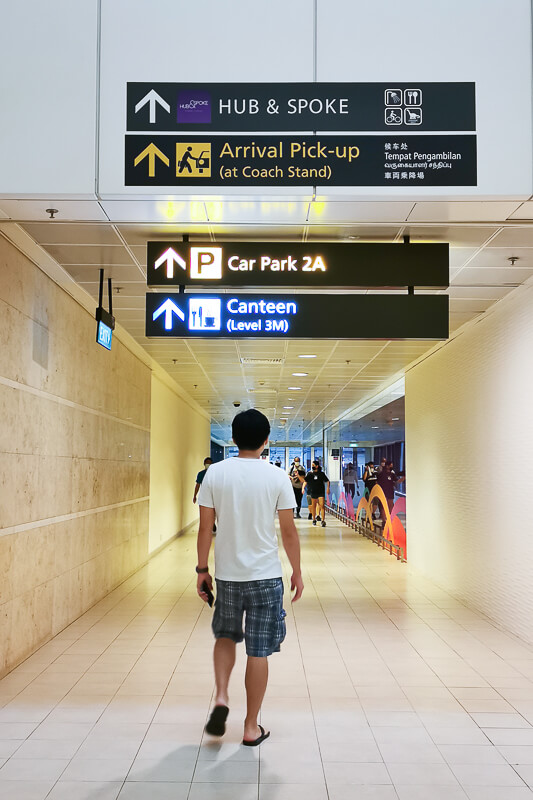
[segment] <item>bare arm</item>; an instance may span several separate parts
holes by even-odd
[[[282,542],[293,571],[291,579],[291,591],[296,590],[291,602],[297,601],[301,597],[304,587],[301,573],[300,558],[300,546],[298,534],[294,521],[293,513],[293,509],[283,509],[278,511]]]
[[[209,554],[212,542],[213,534],[213,528],[215,521],[215,509],[200,505],[200,522],[197,540],[198,566],[203,567],[208,566]],[[212,591],[213,585],[212,577],[209,572],[203,573],[197,575],[197,593],[206,603],[207,599],[207,595],[201,591],[201,586],[204,580]]]
[[[197,482],[195,485],[194,493],[193,498],[193,503],[196,503],[197,496],[201,486],[202,485]]]

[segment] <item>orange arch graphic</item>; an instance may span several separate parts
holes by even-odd
[[[360,522],[361,513],[364,509],[372,531],[374,530],[374,523],[372,517],[372,504],[374,499],[379,501],[385,512],[385,523],[383,529],[383,537],[404,548],[404,558],[406,549],[406,531],[397,515],[398,509],[393,508],[392,517],[389,510],[387,501],[383,491],[379,485],[375,485],[367,499],[362,497],[358,505],[356,513],[356,521]]]

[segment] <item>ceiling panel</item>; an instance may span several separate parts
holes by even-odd
[[[207,223],[208,219],[204,202],[200,200],[184,201],[172,198],[167,201],[149,200],[144,201],[138,200],[102,200],[102,206],[111,221],[116,222],[165,223],[172,223],[181,225],[185,223]]]
[[[63,265],[71,264],[74,265],[86,265],[90,264],[102,266],[111,265],[135,265],[134,261],[124,246],[98,245],[88,245],[84,244],[72,245],[48,244],[43,246],[46,251],[59,263]]]
[[[238,226],[230,224],[219,225],[211,223],[210,228],[214,240],[218,242],[231,241],[301,241],[304,235],[305,222],[298,225],[290,224],[284,225],[276,224],[262,227],[256,223],[243,224]]]
[[[23,227],[35,240],[42,244],[68,244],[121,245],[122,243],[114,228],[109,224],[86,223],[82,224],[59,222],[55,219],[40,223],[27,223]]]
[[[309,223],[325,224],[331,222],[335,224],[346,223],[373,222],[377,220],[384,222],[402,222],[406,220],[414,206],[414,202],[340,202],[328,200],[323,202],[317,200],[309,204],[309,214],[308,219]]]
[[[409,217],[409,222],[423,221],[428,222],[485,222],[506,220],[521,204],[517,202],[475,202],[471,201],[465,202],[458,201],[456,202],[417,202],[414,207]]]
[[[208,220],[217,225],[228,223],[238,224],[254,223],[262,226],[279,223],[290,224],[303,224],[307,218],[309,203],[300,201],[275,202],[261,201],[237,201],[227,200],[223,202],[206,202],[205,206]]]
[[[510,219],[524,219],[533,220],[533,201],[529,200],[521,204],[517,210],[510,216]]]
[[[488,267],[482,268],[472,268],[468,266],[455,275],[453,279],[453,285],[460,285],[468,284],[481,285],[504,285],[509,284],[518,285],[529,279],[533,274],[533,268],[522,268],[514,267],[492,268]]]
[[[333,223],[329,225],[325,223],[314,223],[308,227],[307,238],[310,241],[316,240],[327,241],[357,240],[370,242],[374,241],[379,242],[393,242],[399,235],[402,230],[400,226],[363,226],[356,222],[341,225]]]
[[[105,265],[105,280],[110,277],[114,283],[141,281],[146,289],[146,277],[139,267],[135,266],[113,266]],[[84,283],[94,282],[99,279],[99,265],[68,265],[64,268],[77,282]]]
[[[58,210],[54,221],[58,222],[67,221],[107,221],[108,219],[98,201],[94,200],[6,200],[1,199],[0,207],[9,218],[16,221],[45,221],[51,218],[45,209],[54,208]]]
[[[445,224],[438,226],[434,225],[420,226],[409,224],[405,227],[404,233],[409,234],[412,242],[446,242],[450,243],[451,247],[480,247],[492,237],[500,229],[496,226],[450,226]]]
[[[502,229],[494,239],[490,242],[491,246],[500,247],[533,247],[533,226],[526,227],[509,226]]]
[[[511,259],[517,258],[515,264],[519,267],[533,267],[533,248],[519,247],[496,247],[490,246],[482,249],[468,264],[469,267],[497,267],[504,268],[508,266],[512,266]]]

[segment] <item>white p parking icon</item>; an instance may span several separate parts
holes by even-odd
[[[222,247],[190,247],[190,275],[191,279],[211,280],[222,278]]]

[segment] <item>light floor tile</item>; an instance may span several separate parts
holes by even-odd
[[[194,774],[193,783],[229,783],[240,784],[238,783],[250,784],[258,781],[259,767],[259,763],[250,761],[237,761],[229,760],[225,762],[206,761],[198,762]]]
[[[173,757],[168,757],[164,759],[155,759],[137,758],[131,767],[127,779],[128,781],[151,782],[179,782],[177,783],[191,782],[194,770],[196,758],[196,754],[191,753],[189,758],[185,758],[177,759]]]
[[[374,763],[363,764],[359,763],[337,763],[323,762],[327,786],[338,785],[390,784],[391,780],[389,773],[384,764]]]
[[[246,784],[244,783],[231,783],[192,783],[188,800],[257,800],[258,794],[258,790],[257,783]]]
[[[290,784],[286,785],[272,784],[260,784],[259,789],[259,800],[328,800],[328,792],[325,785],[301,784]],[[329,800],[333,797],[330,790],[329,796]]]
[[[419,786],[406,786],[396,785],[396,789],[399,800],[468,800],[468,797],[463,788],[458,786],[431,786],[429,790],[427,785]]]
[[[523,782],[517,773],[522,769],[530,769],[527,767],[516,767],[516,770],[512,767],[508,765],[478,764],[473,765],[463,764],[454,764],[451,767],[459,782],[464,786],[522,786]],[[533,778],[533,768],[530,776]]]
[[[469,800],[533,800],[533,792],[527,787],[485,787],[466,787],[465,791]]]
[[[125,779],[131,766],[131,759],[120,760],[102,759],[83,759],[75,757],[70,763],[62,776],[63,780],[78,782],[110,782],[121,781]]]
[[[346,786],[340,785],[328,785],[328,792],[329,800],[345,800],[352,797],[358,800],[398,800],[398,796],[394,787],[390,785],[358,785],[353,795],[347,793]],[[290,800],[289,796],[287,794],[287,800]]]
[[[190,788],[190,783],[165,782],[133,783],[127,782],[123,787],[118,796],[119,800],[160,800],[187,800]]]
[[[45,800],[116,800],[122,787],[122,782],[85,782],[59,781]]]
[[[444,764],[412,764],[389,764],[388,769],[393,782],[396,785],[452,786],[457,784],[458,782],[450,768]]]
[[[69,763],[67,759],[45,759],[41,758],[29,759],[23,759],[11,758],[0,770],[0,781],[44,781],[57,780],[62,774]]]
[[[0,800],[45,800],[49,794],[54,785],[55,781],[32,781],[30,780],[13,782],[0,780]]]
[[[487,743],[487,745],[440,745],[439,749],[447,763],[451,765],[460,764],[474,765],[477,764],[505,764],[505,760],[498,748]]]

